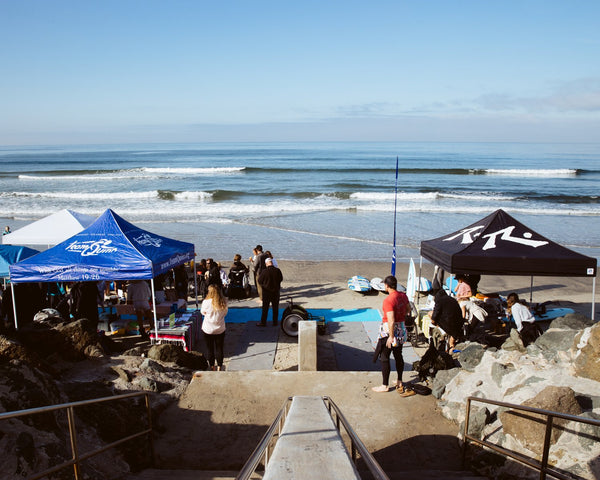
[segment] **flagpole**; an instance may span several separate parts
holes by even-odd
[[[394,208],[394,218],[393,227],[394,225],[393,240],[392,262],[391,269],[391,275],[395,277],[396,265],[396,220],[397,198],[398,176],[398,157],[397,155],[396,164],[395,189]]]

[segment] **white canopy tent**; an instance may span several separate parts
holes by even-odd
[[[2,243],[12,245],[44,245],[50,247],[58,244],[80,232],[92,224],[97,218],[67,209],[64,209],[41,219],[33,222],[9,234],[2,236]]]

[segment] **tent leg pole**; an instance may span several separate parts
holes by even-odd
[[[422,266],[422,261],[423,257],[421,256],[420,255],[419,269],[418,282],[419,289],[416,289],[417,300],[416,305],[419,305],[421,296],[420,291],[421,282]]]
[[[592,293],[591,312],[591,319],[594,320],[595,312],[595,299],[596,281],[596,277],[594,277],[593,280]]]
[[[156,309],[155,295],[154,284],[154,278],[151,278],[151,284],[152,298],[153,314],[154,326],[155,332],[157,332],[159,327],[157,322]]]
[[[532,303],[532,299],[533,285],[533,276],[531,276],[530,287],[530,296],[529,303]]]
[[[17,314],[15,298],[14,290],[14,286],[15,284],[11,282],[11,292],[13,308],[14,322],[15,330],[18,330],[18,325]]]
[[[197,280],[197,276],[195,270],[194,273],[194,280],[195,286],[194,284],[195,290],[195,302],[196,310],[198,310],[199,309],[198,300]]]

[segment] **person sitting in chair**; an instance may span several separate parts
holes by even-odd
[[[523,342],[524,346],[528,345],[541,335],[541,331],[539,327],[535,322],[535,317],[526,305],[524,301],[519,299],[518,294],[513,292],[507,298],[508,313],[511,315],[514,321],[518,332]]]

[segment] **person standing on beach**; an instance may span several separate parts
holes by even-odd
[[[281,283],[283,279],[282,273],[280,269],[274,266],[271,258],[265,258],[265,265],[266,267],[259,276],[257,281],[262,290],[262,313],[261,320],[257,325],[262,327],[266,326],[267,318],[270,304],[272,305],[273,325],[274,326],[278,325],[278,310],[279,304]]]
[[[144,327],[144,320],[147,318],[151,330],[153,326],[150,304],[149,304],[152,294],[150,287],[146,280],[134,280],[127,287],[127,300],[133,304],[134,309],[137,319],[140,338],[146,340],[150,338]]]
[[[263,291],[259,281],[259,277],[266,267],[265,263],[266,255],[263,251],[262,245],[258,244],[255,248],[256,254],[254,258],[253,265],[253,271],[255,279],[255,283],[259,297],[262,301],[263,297]]]
[[[402,382],[402,376],[404,368],[404,361],[402,355],[402,345],[407,339],[407,333],[405,325],[405,317],[410,303],[405,293],[397,291],[397,279],[390,275],[384,279],[385,290],[388,295],[384,300],[382,307],[383,313],[382,322],[380,326],[379,339],[374,356],[374,362],[379,356],[382,367],[382,386],[372,387],[373,391],[380,393],[389,391],[389,379],[391,370],[390,363],[390,357],[392,352],[396,363],[397,377],[395,388],[401,396],[410,396],[416,393],[412,390],[405,388]]]
[[[208,286],[208,292],[206,297],[201,304],[201,312],[203,316],[202,327],[207,348],[207,358],[210,370],[223,370],[224,348],[224,339],[226,327],[225,322],[225,317],[228,311],[227,301],[223,294],[222,289],[213,284]]]

